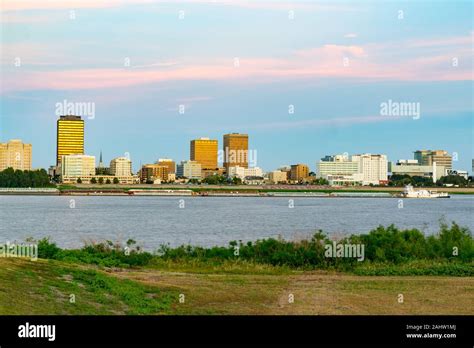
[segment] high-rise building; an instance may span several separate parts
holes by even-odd
[[[66,155],[79,154],[84,154],[84,122],[80,116],[67,115],[65,116],[61,116],[57,121],[57,166],[61,163],[62,156]]]
[[[113,159],[112,159],[110,163],[110,167],[109,171],[111,175],[116,176],[132,176],[132,163],[130,159],[126,157],[118,157]]]
[[[427,166],[432,166],[435,162],[437,166],[443,166],[446,171],[452,169],[452,157],[447,151],[443,150],[419,150],[414,152],[414,159],[417,160],[420,165]],[[442,174],[445,175],[445,173]]]
[[[176,172],[176,166],[175,162],[171,159],[165,158],[160,158],[157,162],[157,164],[167,166],[168,168],[168,174],[175,174]]]
[[[240,166],[238,167],[248,168],[248,134],[230,133],[232,134],[226,134],[223,136],[224,166],[227,171],[229,167],[233,167]]]
[[[218,157],[218,141],[207,138],[198,138],[200,139],[191,140],[190,145],[190,160],[198,162],[201,166],[202,169],[212,169],[214,170],[218,168],[218,163],[217,165]]]
[[[32,145],[23,143],[20,139],[13,139],[5,143],[0,143],[0,171],[4,170],[10,167],[16,170],[31,170],[32,164]]]
[[[307,165],[303,164],[294,164],[296,165],[291,165],[290,178],[291,181],[299,182],[305,180],[309,177],[309,168]]]
[[[352,161],[359,162],[359,172],[362,173],[362,185],[369,185],[371,184],[376,185],[383,184],[388,182],[388,164],[386,155],[378,154],[362,154],[358,155],[352,155]]]
[[[196,161],[181,161],[181,163],[177,165],[177,169],[176,174],[177,177],[183,177],[189,179],[201,179],[201,164]]]
[[[62,181],[65,182],[73,181],[78,178],[89,178],[95,175],[95,156],[83,155],[79,155],[75,154],[73,155],[63,155],[61,159],[61,173]]]

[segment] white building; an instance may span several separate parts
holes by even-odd
[[[326,175],[325,179],[328,180],[329,185],[332,186],[358,186],[363,184],[363,174],[361,173],[356,173],[348,175],[330,174]]]
[[[464,170],[447,170],[446,175],[462,176],[463,178],[467,180],[468,178],[468,172]]]
[[[114,176],[132,176],[132,163],[130,159],[126,157],[117,157],[119,158],[112,159],[110,163],[110,174]]]
[[[346,154],[341,155],[327,156],[316,164],[316,176],[328,180],[330,185],[378,185],[382,183],[386,183],[388,179],[387,166],[387,159],[386,155],[363,154],[350,156]]]
[[[359,173],[363,173],[363,185],[371,185],[369,184],[377,185],[387,183],[388,179],[388,164],[386,155],[378,154],[361,154],[359,155],[354,155],[351,157],[352,161],[356,161],[359,162]]]
[[[201,164],[196,161],[181,161],[181,163],[177,165],[177,169],[176,174],[177,177],[184,177],[190,179],[201,179]]]
[[[321,178],[325,178],[329,175],[350,175],[355,174],[360,172],[359,167],[359,161],[354,160],[347,155],[335,155],[333,156],[327,156],[319,161],[316,165],[316,175]]]
[[[418,160],[399,160],[396,164],[389,162],[388,171],[393,175],[404,175],[426,177],[432,178],[434,183],[435,182],[445,175],[446,170],[444,166],[438,166],[435,161],[432,165],[420,165]]]
[[[63,155],[61,161],[61,177],[63,182],[68,182],[75,181],[79,178],[91,177],[95,175],[95,156],[75,154],[76,155]]]
[[[238,166],[233,166],[235,167],[229,167],[227,172],[227,176],[230,177],[237,177],[243,180],[246,176],[253,177],[263,177],[263,171],[260,167],[246,168]]]

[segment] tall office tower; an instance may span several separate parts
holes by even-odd
[[[4,170],[10,167],[16,170],[31,170],[32,162],[32,144],[24,144],[21,140],[17,139],[13,139],[5,143],[0,143],[0,171]]]
[[[68,116],[61,116],[57,121],[57,166],[61,163],[62,156],[66,155],[77,154],[84,154],[84,122],[80,116],[66,115]]]
[[[223,137],[224,162],[224,166],[227,171],[229,167],[233,167],[240,166],[238,167],[248,168],[248,134],[230,133],[232,134],[225,134]]]
[[[425,166],[432,166],[434,162],[438,166],[443,166],[446,171],[452,169],[452,158],[450,154],[446,151],[442,150],[419,150],[414,152],[414,159],[418,160],[418,164]]]
[[[218,167],[217,160],[218,162],[218,141],[207,138],[198,138],[200,139],[191,140],[190,145],[190,160],[198,162],[201,166],[202,169],[211,169],[216,170]]]

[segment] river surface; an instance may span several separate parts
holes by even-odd
[[[394,224],[401,228],[418,228],[426,234],[437,233],[441,219],[447,222],[453,221],[474,231],[474,195],[455,195],[448,199],[404,199],[402,208],[398,198],[292,198],[295,207],[290,208],[289,198],[249,197],[153,197],[61,196],[0,196],[0,243],[24,241],[26,237],[41,238],[49,235],[60,247],[73,248],[82,246],[85,241],[102,241],[106,239],[124,242],[131,237],[147,250],[154,250],[162,244],[178,245],[187,244],[207,246],[226,245],[233,240],[253,241],[259,239],[278,236],[293,240],[311,236],[316,230],[321,229],[329,235],[342,236],[348,234],[366,233],[377,226]]]

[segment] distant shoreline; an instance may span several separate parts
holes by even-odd
[[[220,197],[293,197],[328,198],[349,197],[364,198],[394,198],[403,191],[403,187],[370,187],[366,186],[348,187],[333,187],[309,185],[275,185],[253,186],[185,185],[107,185],[79,184],[77,185],[60,185],[56,188],[16,188],[12,190],[0,190],[0,195],[27,195],[82,196],[159,196]],[[474,187],[461,188],[451,187],[421,187],[418,189],[425,189],[452,194],[465,194],[470,195],[474,194]]]

